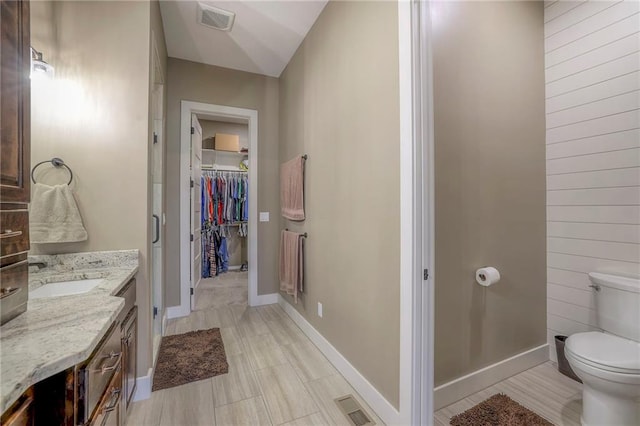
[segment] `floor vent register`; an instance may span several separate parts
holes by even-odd
[[[355,426],[374,425],[375,423],[370,418],[354,397],[351,395],[347,395],[335,399],[335,401],[341,411],[350,422],[351,424]]]

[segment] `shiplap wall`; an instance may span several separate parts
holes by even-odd
[[[640,276],[640,2],[636,0],[623,1],[545,1],[545,59],[546,77],[548,273],[548,337],[552,359],[557,360],[553,336],[597,329],[594,300],[587,273],[594,271]]]

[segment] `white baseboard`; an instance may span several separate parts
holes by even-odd
[[[164,308],[163,312],[161,330],[161,336],[164,336],[165,332],[167,328],[167,320],[168,322],[167,310],[165,309]]]
[[[150,367],[146,376],[137,377],[136,382],[136,390],[133,397],[133,401],[137,401],[144,400],[150,398],[151,394],[153,373],[153,369]]]
[[[255,299],[251,301],[250,305],[253,306],[258,306],[278,303],[278,293],[271,293],[273,294],[258,295]]]
[[[183,317],[190,315],[191,312],[190,307],[187,303],[186,306],[181,305],[169,307],[167,307],[166,311],[167,319],[171,319]]]
[[[440,409],[512,376],[549,360],[549,349],[548,344],[544,344],[489,366],[447,383],[439,386],[434,389],[434,410]]]
[[[276,294],[278,303],[289,316],[318,348],[349,383],[367,403],[386,424],[401,424],[401,419],[400,414],[396,408],[384,398],[372,384],[327,340],[292,306],[279,294]]]

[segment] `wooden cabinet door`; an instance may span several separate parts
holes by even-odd
[[[124,353],[126,354],[123,369],[123,379],[124,405],[125,413],[129,408],[136,388],[137,366],[137,305],[131,311],[125,322],[123,329],[123,343],[126,348]]]
[[[0,132],[1,144],[0,167],[0,202],[28,203],[30,196],[30,77],[31,61],[29,15],[29,3],[25,0],[0,0]]]
[[[4,426],[34,426],[35,423],[33,411],[34,407],[33,400],[33,390],[29,389],[20,398],[17,402],[4,413],[1,420],[1,424]]]

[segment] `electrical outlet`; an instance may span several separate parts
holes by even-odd
[[[323,308],[322,303],[318,302],[318,315],[319,317],[323,317]]]

